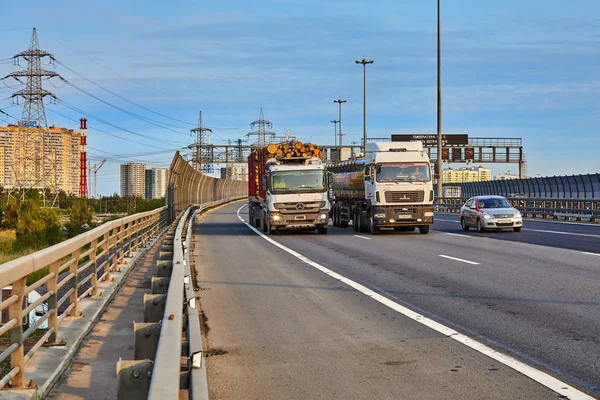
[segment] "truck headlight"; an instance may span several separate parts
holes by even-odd
[[[273,222],[274,221],[279,221],[281,220],[281,216],[277,214],[276,214],[272,215]]]
[[[434,216],[434,212],[430,211],[426,212],[424,214],[425,217],[432,217]]]
[[[375,213],[374,216],[376,218],[384,218],[386,217],[385,213]]]
[[[319,217],[319,218],[325,220],[323,219],[327,219],[328,215],[327,217],[327,214],[321,214]]]

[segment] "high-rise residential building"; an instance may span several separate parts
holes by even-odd
[[[476,168],[462,168],[457,170],[450,168],[443,170],[443,183],[461,183],[466,182],[487,181],[492,180],[491,169],[482,167],[481,166]]]
[[[226,174],[225,179],[241,181],[248,181],[248,169],[246,164],[229,164],[226,168]]]
[[[145,199],[159,199],[165,197],[167,185],[169,174],[169,170],[165,168],[154,168],[145,170]]]
[[[72,195],[78,195],[79,191],[80,165],[80,133],[70,129],[50,126],[45,133],[47,139],[44,143],[43,150],[45,157],[39,156],[39,163],[35,157],[26,157],[21,154],[26,150],[23,146],[23,140],[24,132],[23,128],[17,125],[0,126],[0,186],[9,189],[24,187],[42,188],[49,186],[58,191],[60,190]],[[18,163],[28,163],[31,165],[18,165]],[[44,184],[44,179],[49,185]]]
[[[494,178],[497,180],[503,180],[516,179],[520,179],[520,176],[517,174],[511,173],[509,170],[508,172],[499,174]]]
[[[146,164],[140,163],[128,163],[120,165],[120,179],[121,197],[145,197],[145,178]]]

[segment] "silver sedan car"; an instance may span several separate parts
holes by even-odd
[[[515,232],[519,232],[522,227],[522,217],[520,212],[512,206],[512,204],[505,198],[501,196],[476,196],[471,198],[461,207],[460,214],[461,216],[460,221],[463,231],[467,231],[472,227],[477,228],[479,232],[483,232],[488,229],[499,229],[512,228]]]

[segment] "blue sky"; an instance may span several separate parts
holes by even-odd
[[[49,3],[43,1],[13,2],[4,6],[6,18],[0,32],[0,60],[28,48],[32,26],[38,27],[40,45],[69,68],[132,101],[175,118],[195,124],[202,109],[205,125],[214,128],[213,144],[247,134],[261,107],[277,133],[283,134],[286,129],[301,140],[333,145],[332,119],[337,118],[337,97],[349,100],[343,107],[344,143],[359,141],[362,136],[362,68],[353,61],[363,58],[376,60],[367,70],[368,136],[387,136],[393,133],[434,133],[436,129],[436,0],[348,1],[285,0],[196,2],[184,1],[62,1]],[[443,130],[447,133],[466,133],[473,137],[523,137],[528,176],[600,172],[600,146],[598,102],[600,95],[600,2],[589,0],[540,0],[520,1],[442,0],[443,68]],[[89,129],[90,158],[97,161],[109,153],[123,155],[122,159],[147,162],[149,166],[167,167],[174,150],[190,143],[189,126],[150,113],[112,96],[57,64],[56,70],[77,86],[117,106],[171,127],[174,132],[146,123],[114,109],[58,81],[45,87],[66,102],[121,127],[153,138],[145,139],[90,119],[87,125],[130,139],[132,143]],[[119,191],[119,161],[111,154],[109,161],[98,173],[98,193],[107,194]],[[56,113],[78,120],[82,115],[62,105],[47,105],[48,124],[79,127]],[[517,164],[490,164],[494,174],[517,170]],[[21,109],[1,100],[0,108],[18,117]],[[17,68],[0,61],[0,76],[4,76]],[[0,100],[8,97],[12,91],[0,84]],[[157,154],[134,154],[161,151]]]

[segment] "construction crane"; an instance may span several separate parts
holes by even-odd
[[[99,164],[95,164],[91,167],[90,168],[90,176],[92,172],[93,174],[93,198],[96,199],[97,178],[97,174],[98,170],[102,167],[107,160],[108,159],[103,159]]]

